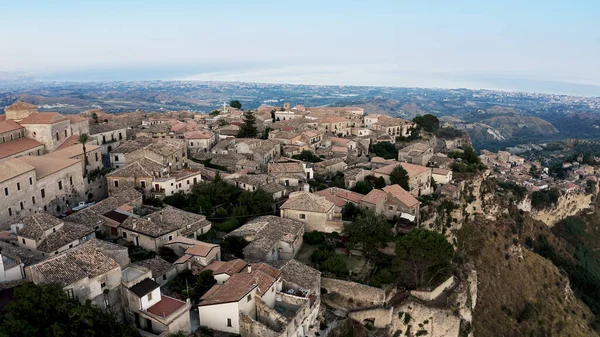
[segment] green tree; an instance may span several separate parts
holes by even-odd
[[[238,133],[237,137],[240,138],[254,138],[257,136],[258,132],[256,126],[256,119],[252,111],[247,111],[245,112],[244,113],[244,121],[240,127],[239,133]]]
[[[208,114],[210,115],[208,116],[214,117],[220,115],[220,111],[218,110],[214,110]]]
[[[97,124],[98,124],[98,117],[97,113],[93,112],[95,113],[92,113],[92,118],[94,123]]]
[[[392,238],[391,228],[384,216],[376,213],[373,210],[367,209],[362,212],[354,222],[344,225],[343,234],[348,237],[350,245],[355,246],[360,245],[365,253],[368,255],[372,255],[376,253],[378,248],[382,247]]]
[[[255,191],[245,191],[239,196],[238,201],[239,205],[245,208],[248,214],[257,214],[273,213],[273,200],[272,195],[260,188]]]
[[[131,326],[118,322],[114,314],[106,313],[88,302],[82,306],[76,299],[69,299],[61,286],[51,284],[47,285],[37,285],[30,283],[24,283],[15,289],[15,298],[5,309],[4,315],[0,319],[0,336],[4,337],[21,336],[59,337],[92,336],[119,337],[136,337],[140,336],[136,329]]]
[[[381,189],[385,187],[386,185],[385,179],[381,176],[377,179],[376,183],[375,188]]]
[[[416,116],[413,120],[418,126],[420,128],[425,131],[430,132],[434,132],[438,129],[440,125],[439,120],[437,117],[431,114],[426,114],[422,116]]]
[[[443,235],[437,232],[419,228],[414,228],[410,232],[403,236],[397,241],[395,250],[396,256],[393,261],[394,266],[400,275],[406,275],[410,277],[405,280],[407,284],[417,288],[423,286],[429,285],[435,280],[441,277],[447,276],[451,269],[450,267],[454,252],[452,245],[446,239]]]
[[[314,162],[312,163],[321,162],[323,159],[316,155],[311,151],[309,150],[304,150],[298,155],[293,155],[292,158],[295,159],[307,162]]]
[[[338,171],[332,180],[331,185],[333,187],[345,188],[345,182],[344,175],[342,172]]]
[[[369,151],[376,154],[376,155],[385,159],[397,159],[398,151],[395,146],[395,145],[389,142],[378,142],[378,143],[371,145],[371,150]]]
[[[229,122],[227,120],[223,119],[219,119],[218,123],[219,127],[221,127],[229,125]]]
[[[86,144],[89,140],[89,137],[87,133],[83,133],[79,135],[78,140],[79,143],[82,144],[84,157],[84,168],[83,177],[86,178],[87,176],[87,168],[89,164],[87,156],[86,145]]]
[[[229,104],[230,106],[231,107],[237,109],[242,109],[242,105],[239,100],[232,100],[232,102],[231,100]]]
[[[411,190],[410,189],[409,184],[409,177],[407,171],[400,165],[399,165],[394,168],[390,174],[390,182],[393,186],[393,184],[397,184],[407,191]]]
[[[364,180],[356,183],[356,184],[351,190],[357,193],[359,193],[365,195],[369,193],[373,188],[373,186],[368,180]]]

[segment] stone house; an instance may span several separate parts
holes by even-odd
[[[319,126],[319,130],[325,132],[329,132],[335,135],[342,136],[351,136],[351,129],[353,125],[353,122],[347,118],[335,116],[330,116],[328,117],[323,117],[318,119]]]
[[[384,215],[388,219],[395,219],[404,218],[413,222],[418,223],[419,219],[420,202],[408,192],[398,185],[397,184],[384,187],[383,190],[375,189],[372,190],[360,200],[360,207],[372,209],[375,213]]]
[[[219,245],[204,242],[180,236],[169,241],[163,246],[170,248],[180,258],[173,263],[177,266],[178,271],[192,268],[191,267],[190,263],[196,263],[202,266],[207,266],[214,261],[221,261],[221,250]]]
[[[340,171],[340,172],[346,170],[348,165],[344,160],[344,158],[333,158],[319,162],[314,164],[314,169],[317,174],[324,175],[330,173],[334,173]]]
[[[184,140],[168,139],[162,139],[158,141],[150,143],[144,147],[125,154],[125,158],[126,162],[130,163],[139,159],[146,157],[160,163],[171,171],[179,171],[187,166],[187,152]]]
[[[446,184],[452,181],[452,171],[450,170],[439,168],[433,168],[432,171],[432,179],[438,184],[442,184],[440,185]]]
[[[70,127],[70,120],[59,113],[53,112],[44,112],[42,113],[34,113],[19,121],[20,125],[24,126],[25,130],[25,137],[32,139],[44,144],[46,151],[52,151],[64,142],[68,138],[72,135],[72,131]]]
[[[205,131],[196,131],[185,133],[184,137],[189,155],[197,152],[208,152],[212,146],[216,143],[217,139],[215,134],[207,130]]]
[[[104,166],[110,166],[110,152],[114,149],[118,148],[122,142],[126,141],[127,138],[126,133],[128,128],[120,123],[112,122],[105,123],[97,124],[92,123],[89,127],[90,131],[90,138],[94,138],[101,148],[101,152],[103,159]]]
[[[109,155],[110,159],[111,167],[115,168],[119,168],[124,166],[128,163],[126,159],[126,155],[137,150],[142,148],[152,143],[152,139],[147,137],[139,137],[133,140],[128,140],[123,142],[117,147],[112,150]]]
[[[120,284],[121,284],[121,268],[129,264],[129,258],[127,252],[127,248],[99,240],[92,240],[58,255],[53,256],[36,264],[26,267],[27,280],[37,284],[53,283],[62,286],[66,294],[72,298],[77,298],[82,304],[89,300],[92,304],[105,311],[110,311],[116,313],[118,317],[122,316]]]
[[[152,272],[147,268],[131,265],[122,271],[122,278],[121,287],[123,295],[123,302],[125,321],[130,324],[135,326],[146,335],[158,335],[163,336],[181,331],[187,334],[191,332],[190,316],[189,312],[192,304],[188,301],[182,301],[165,295],[161,293],[160,285],[152,279]]]
[[[247,223],[226,235],[226,237],[243,237],[246,241],[250,242],[243,250],[245,260],[250,262],[286,260],[294,258],[297,254],[302,246],[304,230],[304,223],[296,220],[282,218],[275,216],[261,216]]]
[[[177,270],[173,264],[163,259],[158,256],[150,259],[148,259],[135,262],[134,266],[139,266],[147,269],[151,271],[151,276],[152,280],[156,282],[161,286],[165,284],[177,276]]]
[[[268,163],[271,163],[280,157],[280,145],[277,143],[269,140],[251,139],[236,139],[233,148],[235,153],[246,155],[250,159],[258,163],[262,167],[266,167]]]
[[[276,293],[282,290],[282,284],[280,276],[280,271],[264,263],[248,266],[247,270],[232,274],[224,283],[215,285],[206,293],[202,297],[198,308],[200,325],[216,330],[236,334],[241,334],[243,315],[247,315],[251,319],[256,319],[258,314],[257,305],[259,301],[270,308],[274,308],[276,301]]]
[[[153,187],[153,179],[161,176],[166,173],[162,164],[146,157],[143,157],[133,162],[110,173],[106,177],[109,195],[114,195],[131,188],[136,188],[145,192],[150,192]]]
[[[0,161],[25,155],[40,155],[44,153],[44,144],[41,143],[33,139],[25,138],[25,134],[24,127],[12,120],[2,120],[0,123]]]
[[[415,196],[427,195],[432,193],[431,181],[432,175],[432,169],[428,167],[413,164],[405,163],[400,164],[407,172],[409,177],[409,181],[410,193]]]
[[[77,246],[87,241],[95,238],[95,230],[98,229],[92,226],[68,222],[62,220],[45,213],[39,213],[25,217],[11,226],[11,230],[16,236],[18,245],[31,250],[40,252],[44,256],[56,255],[62,252]]]
[[[336,213],[341,213],[343,208],[349,203],[359,206],[361,200],[364,196],[364,195],[351,191],[335,187],[330,188],[326,189],[315,192],[315,194],[325,197],[328,200],[334,203],[336,207]]]
[[[305,230],[327,232],[341,232],[342,227],[341,214],[336,211],[335,204],[321,196],[307,192],[293,192],[285,203],[280,206],[281,217],[299,221],[305,223]]]
[[[405,162],[423,166],[427,165],[427,164],[433,155],[434,151],[434,148],[423,142],[418,142],[409,145],[403,148],[398,151],[398,162]]]
[[[238,187],[247,191],[255,191],[261,189],[270,194],[271,194],[273,199],[279,199],[287,195],[287,189],[282,185],[276,182],[277,179],[268,175],[264,174],[257,174],[255,175],[242,175],[235,177],[226,178],[227,182],[234,184]]]
[[[0,162],[0,222],[5,223],[32,214],[40,212],[46,212],[57,215],[78,202],[84,200],[85,190],[81,172],[81,164],[78,160],[57,158],[44,156],[25,156]]]
[[[128,241],[149,250],[156,251],[167,242],[172,240],[178,236],[182,236],[194,239],[210,230],[211,224],[204,216],[184,211],[167,205],[166,207],[144,216],[137,217],[133,216],[126,219],[118,228],[119,236]]]
[[[268,174],[275,177],[278,183],[285,186],[300,186],[309,180],[314,178],[313,169],[305,163],[300,161],[290,160],[286,162],[268,163],[267,170]]]
[[[369,118],[365,117],[365,123],[369,127],[374,130],[383,131],[385,134],[394,138],[397,137],[408,137],[411,133],[410,129],[414,127],[416,124],[410,121],[404,120],[398,118],[394,118],[387,116],[379,115],[375,118],[376,122],[373,124],[373,118]],[[366,121],[369,120],[369,123]]]
[[[369,175],[370,172],[362,168],[351,168],[353,169],[348,169],[343,172],[344,174],[345,187],[350,189],[356,186],[356,182],[363,181],[366,176]]]

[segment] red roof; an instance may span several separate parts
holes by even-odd
[[[417,206],[420,202],[415,198],[407,191],[397,184],[384,187],[383,190],[391,195],[405,205],[410,208]]]
[[[67,118],[57,112],[44,112],[42,113],[34,113],[30,115],[18,123],[22,124],[53,124],[62,121],[67,120]]]
[[[0,121],[0,133],[3,133],[20,129],[22,126],[12,120],[3,120],[5,121]]]
[[[363,197],[361,201],[366,202],[372,204],[377,204],[382,201],[386,199],[386,194],[384,191],[376,189],[372,189],[367,195]]]
[[[181,301],[161,294],[161,300],[152,306],[147,309],[148,312],[153,314],[164,318],[168,317],[181,308],[186,305],[186,302]]]
[[[4,158],[26,151],[44,145],[35,140],[27,138],[18,138],[18,139],[6,142],[0,144],[0,158]]]

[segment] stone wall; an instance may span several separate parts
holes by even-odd
[[[279,335],[274,331],[269,329],[268,327],[261,323],[252,319],[251,317],[245,314],[240,312],[240,335],[244,337],[276,337]]]
[[[411,295],[423,300],[430,301],[435,300],[439,296],[446,290],[450,288],[455,284],[456,280],[454,276],[452,276],[435,288],[430,290],[410,290]]]
[[[372,287],[353,282],[346,281],[322,277],[321,287],[326,289],[328,293],[335,293],[349,302],[348,308],[354,308],[378,306],[383,306],[388,299],[384,290],[379,288]]]
[[[347,316],[353,319],[360,323],[365,323],[365,320],[372,321],[374,328],[384,328],[389,325],[392,321],[393,313],[393,307],[386,308],[380,307],[380,308],[352,311]]]

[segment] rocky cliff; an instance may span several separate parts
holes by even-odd
[[[545,209],[539,210],[532,209],[530,198],[526,198],[518,204],[518,208],[523,211],[530,213],[531,217],[544,223],[549,226],[552,226],[566,217],[575,215],[585,209],[588,209],[592,203],[593,197],[591,194],[579,193],[567,193],[559,198],[558,203],[554,206]]]

